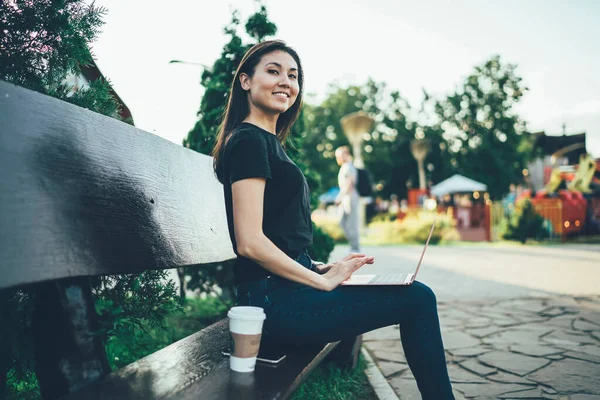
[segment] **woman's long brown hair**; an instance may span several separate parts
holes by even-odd
[[[298,75],[299,93],[293,105],[286,111],[279,115],[276,126],[276,135],[283,145],[290,132],[291,128],[299,116],[302,105],[303,91],[303,71],[299,57],[295,51],[280,40],[272,40],[256,44],[245,53],[235,73],[228,98],[228,102],[224,112],[222,121],[219,129],[215,146],[212,152],[214,173],[222,184],[223,182],[221,159],[224,146],[232,132],[247,117],[249,110],[247,92],[242,89],[239,77],[244,72],[251,78],[254,74],[256,66],[265,54],[280,50],[287,53],[294,58],[298,66]]]

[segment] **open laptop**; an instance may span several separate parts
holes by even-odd
[[[388,274],[354,274],[347,280],[340,285],[411,285],[415,280],[423,259],[431,237],[434,230],[437,219],[437,216],[432,225],[420,258],[414,273]]]

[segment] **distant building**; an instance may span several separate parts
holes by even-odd
[[[566,134],[563,126],[563,135],[546,135],[545,131],[537,132],[531,134],[535,137],[534,144],[534,151],[541,155],[528,165],[529,178],[532,188],[536,191],[542,189],[546,184],[552,169],[561,166],[566,166],[578,164],[580,155],[587,153],[586,146],[586,133],[570,134]]]
[[[89,65],[80,67],[81,71],[80,75],[69,74],[66,79],[67,83],[71,86],[73,93],[88,87],[89,83],[101,78],[107,80],[103,75],[94,61],[92,60]],[[132,114],[128,107],[112,87],[110,87],[110,92],[119,104],[120,111],[119,114],[123,121],[134,125]]]

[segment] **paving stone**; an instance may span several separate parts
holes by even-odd
[[[522,345],[526,346],[539,344],[539,337],[544,334],[552,331],[550,330],[535,330],[513,329],[511,330],[507,330],[500,333],[488,336],[482,339],[482,343],[493,345],[501,344],[514,345]]]
[[[581,310],[578,315],[578,317],[588,322],[596,325],[600,325],[600,311],[585,310]]]
[[[500,327],[510,327],[517,326],[522,324],[522,322],[514,318],[497,318],[495,319],[494,320],[494,324]]]
[[[545,316],[555,317],[564,315],[568,313],[568,311],[561,307],[557,306],[552,306],[548,308],[543,310],[538,314]]]
[[[461,321],[463,322],[468,321],[473,318],[473,315],[459,309],[455,308],[449,308],[446,310],[444,310],[440,312],[439,311],[440,319],[446,319],[456,321]]]
[[[516,375],[507,373],[502,371],[499,371],[494,374],[486,376],[486,379],[490,381],[507,383],[524,384],[524,385],[537,386],[537,383],[529,380],[523,377]]]
[[[452,332],[447,332],[443,335],[443,339],[444,347],[449,350],[461,348],[465,348],[480,345],[480,341],[470,335],[460,331],[450,331]]]
[[[468,328],[467,333],[478,338],[482,338],[490,335],[494,333],[498,333],[501,332],[501,328],[494,326],[489,326],[489,327],[473,329],[469,329]]]
[[[506,352],[495,351],[495,352],[486,353],[478,357],[480,361],[490,366],[518,375],[523,376],[544,366],[551,362],[542,358],[537,358],[519,354]]]
[[[391,340],[396,339],[397,341],[400,337],[398,327],[394,328],[393,326],[387,326],[389,327],[382,328],[375,330],[369,332],[363,335],[363,341],[384,340]]]
[[[476,384],[458,383],[454,385],[456,389],[464,393],[467,398],[474,398],[478,400],[489,399],[498,399],[501,395],[518,391],[528,390],[532,387],[523,385],[495,383],[491,384]]]
[[[382,361],[388,361],[406,364],[406,360],[404,354],[400,353],[381,351],[374,351],[372,352],[373,356],[377,362]]]
[[[553,318],[552,318],[544,323],[544,326],[549,327],[555,327],[569,330],[572,329],[573,321],[576,317],[575,317],[571,315],[566,315],[568,316],[564,316]]]
[[[547,387],[542,387],[542,391],[547,394],[556,394],[559,393],[555,390],[551,388]]]
[[[578,347],[585,344],[596,344],[595,340],[586,335],[583,336],[571,334],[567,331],[563,330],[555,330],[555,331],[541,338],[543,342],[557,346],[566,347],[570,349]]]
[[[402,364],[393,362],[379,361],[377,364],[381,371],[385,377],[388,377],[392,375],[395,375],[401,372],[403,372],[409,367],[405,364]]]
[[[399,353],[404,353],[401,342],[398,338],[394,340],[383,340],[371,341],[365,342],[365,345],[369,351],[383,351]]]
[[[533,316],[519,316],[518,318],[522,323],[531,324],[542,324],[546,322],[550,318],[545,317]]]
[[[478,355],[483,354],[487,352],[493,351],[494,349],[490,347],[475,346],[471,347],[455,349],[450,350],[446,349],[446,351],[457,357],[469,357]]]
[[[390,384],[395,391],[399,396],[401,400],[421,400],[421,395],[419,391],[415,379],[407,379],[400,377],[394,377],[388,380]]]
[[[492,374],[496,372],[496,368],[491,368],[481,364],[475,359],[472,358],[467,360],[460,363],[461,367],[470,371],[480,376],[484,376]]]
[[[579,352],[569,351],[562,354],[567,358],[571,358],[592,362],[598,364],[600,364],[600,357],[598,356],[583,352]],[[600,374],[600,369],[599,372]]]
[[[448,364],[447,366],[450,379],[452,383],[484,383],[489,382],[481,377],[458,366],[454,364]]]
[[[542,311],[548,307],[548,300],[544,299],[520,299],[518,300],[511,300],[503,303],[504,307],[517,309],[524,310],[528,311],[532,313],[538,313]]]
[[[597,378],[600,374],[600,367],[596,364],[584,361],[570,359],[566,359],[559,362],[554,362],[528,375],[528,379],[550,386],[561,393],[575,393],[583,390],[593,393],[600,393],[600,380]]]
[[[560,354],[565,350],[560,350],[552,347],[541,345],[529,345],[525,346],[521,345],[511,345],[509,347],[510,351],[518,353],[532,356],[537,357],[541,357],[556,354]]]
[[[465,324],[465,328],[469,329],[472,328],[484,328],[489,327],[492,322],[489,318],[480,317],[476,317],[471,319]]]
[[[589,322],[580,318],[577,318],[573,323],[573,327],[575,330],[582,331],[600,331],[600,326],[597,325]]]
[[[576,394],[570,396],[570,400],[600,400],[600,395],[582,394]]]
[[[467,400],[467,399],[462,392],[459,391],[453,387],[453,394],[455,398],[455,400]]]
[[[541,388],[536,388],[532,389],[514,392],[502,394],[497,397],[504,399],[538,399],[542,398],[543,394]]]

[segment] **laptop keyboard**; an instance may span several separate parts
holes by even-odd
[[[368,283],[371,284],[387,284],[400,283],[404,282],[407,278],[409,274],[379,274],[381,275],[377,275]]]

